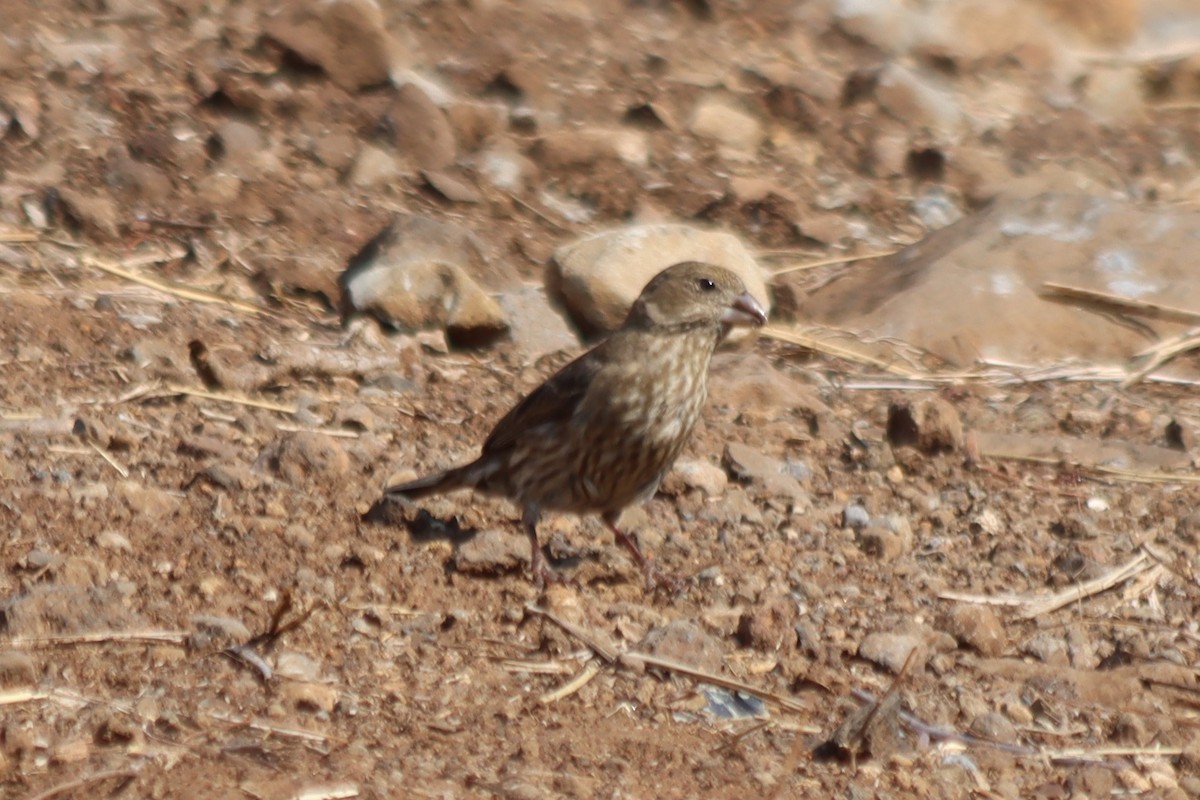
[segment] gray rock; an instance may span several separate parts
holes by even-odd
[[[387,151],[369,144],[364,144],[358,153],[350,170],[348,178],[351,185],[362,188],[369,188],[392,183],[404,173],[397,158]]]
[[[217,127],[210,139],[210,150],[220,161],[236,164],[245,164],[257,156],[264,146],[262,133],[257,126],[238,120],[227,120]]]
[[[972,735],[992,741],[1015,744],[1019,741],[1020,737],[1014,725],[1007,717],[997,712],[986,712],[974,718],[967,731]]]
[[[707,461],[694,459],[681,459],[675,463],[672,471],[675,478],[687,487],[701,490],[707,497],[717,497],[724,493],[728,483],[727,475],[721,468]]]
[[[936,186],[928,188],[912,201],[912,208],[923,225],[930,230],[936,230],[947,226],[962,219],[964,213],[959,203],[941,186]]]
[[[1200,308],[1200,274],[1186,266],[1195,242],[1191,232],[1200,227],[1200,211],[1172,205],[1138,206],[1098,196],[1045,192],[1043,179],[1007,197],[1002,197],[982,212],[966,218],[889,257],[861,267],[852,274],[805,297],[800,313],[822,323],[853,330],[870,330],[878,338],[897,338],[963,368],[984,359],[1038,365],[1071,358],[1095,363],[1124,362],[1145,348],[1145,336],[1075,304],[1049,301],[1043,295],[1045,282],[1076,286],[1181,308]],[[1187,326],[1167,320],[1155,320],[1155,334],[1164,339],[1184,333]],[[969,341],[961,336],[964,330],[972,331]]]
[[[666,659],[674,660],[711,673],[719,673],[724,663],[724,656],[719,643],[694,622],[683,619],[679,619],[662,626],[651,629],[637,645],[637,650]]]
[[[416,216],[400,216],[373,239],[354,257],[339,279],[343,317],[348,318],[356,313],[367,313],[390,327],[408,331],[433,327],[444,327],[453,343],[472,346],[490,343],[508,332],[509,324],[501,306],[477,284],[471,275],[481,272],[486,262],[481,247],[471,232],[460,226]]]
[[[786,459],[784,468],[785,473],[801,481],[809,480],[813,475],[813,471],[807,462],[790,459]]]
[[[224,207],[234,202],[241,194],[243,183],[242,179],[236,175],[224,172],[214,172],[199,179],[196,183],[196,191],[198,199],[210,206],[217,207]]]
[[[117,484],[116,493],[137,517],[160,518],[173,513],[181,506],[181,499],[160,488],[144,486],[133,480],[123,480]]]
[[[523,155],[515,142],[507,138],[501,138],[489,144],[474,160],[476,169],[482,178],[497,188],[509,192],[519,194],[528,189],[538,176],[538,168],[530,159]]]
[[[454,163],[457,153],[457,145],[454,132],[444,113],[419,86],[413,83],[407,83],[397,91],[396,99],[385,116],[385,121],[395,147],[416,167],[423,170],[440,170]]]
[[[859,532],[856,540],[860,548],[866,553],[884,562],[891,562],[908,552],[911,547],[911,536],[905,537],[885,527],[874,524],[870,524]]]
[[[870,522],[871,518],[866,508],[858,504],[850,504],[843,509],[842,520],[842,527],[858,530],[865,529]]]
[[[538,145],[541,163],[548,167],[557,168],[585,165],[604,159],[616,159],[636,167],[644,167],[649,157],[649,146],[647,133],[639,130],[622,128],[582,128],[558,130],[547,134],[540,139]]]
[[[127,552],[132,552],[132,546],[127,537],[116,531],[109,529],[100,533],[97,537],[97,544],[105,549],[116,550]]]
[[[1007,646],[1007,639],[1003,626],[994,611],[986,606],[971,604],[961,604],[955,606],[947,615],[942,625],[945,631],[963,645],[973,648],[985,656],[992,657],[1000,655]]]
[[[556,250],[547,274],[549,295],[560,299],[580,329],[589,334],[617,328],[646,283],[664,269],[678,262],[693,260],[722,266],[739,275],[753,296],[769,309],[770,301],[761,269],[746,246],[732,234],[675,224],[633,225],[606,231],[567,243]]]
[[[327,480],[345,477],[349,471],[350,465],[349,457],[338,441],[334,438],[310,431],[299,431],[288,435],[265,450],[259,461],[265,460],[279,475],[292,484],[303,484],[313,479]]]
[[[1069,666],[1069,660],[1066,644],[1061,636],[1055,633],[1047,631],[1041,631],[1022,643],[1019,650],[1024,654],[1033,657],[1048,665],[1062,667]]]
[[[784,498],[794,501],[803,501],[807,499],[807,494],[794,477],[786,473],[784,463],[741,443],[728,443],[725,449],[723,460],[732,475],[740,480],[750,483],[761,496]]]
[[[719,95],[702,98],[693,111],[689,126],[690,130],[696,135],[713,141],[736,153],[752,156],[763,140],[765,133],[761,122],[731,99]]]
[[[482,575],[495,575],[514,571],[529,562],[530,554],[528,539],[503,531],[490,529],[481,532],[464,542],[456,549],[454,557],[455,568],[461,572]]]
[[[923,668],[928,655],[928,649],[920,637],[912,634],[877,632],[865,636],[858,649],[858,656],[887,669],[894,674],[899,674],[910,654],[915,648],[916,652],[911,669],[916,672]]]
[[[61,186],[58,191],[62,206],[69,218],[90,233],[106,237],[115,237],[118,232],[118,212],[115,203],[106,195],[86,192],[67,186]]]
[[[757,354],[737,353],[716,353],[710,370],[709,393],[713,405],[736,409],[738,415],[750,420],[766,422],[792,414],[798,414],[811,420],[824,420],[830,417],[829,410],[819,398],[815,389],[802,384],[781,372],[767,359]]]
[[[500,294],[499,303],[505,316],[510,322],[510,334],[513,341],[526,359],[531,362],[551,353],[577,348],[579,344],[578,336],[566,320],[550,303],[542,285],[528,285]]]
[[[762,453],[754,448],[741,443],[731,442],[726,445],[723,458],[726,465],[733,476],[741,480],[748,481],[782,473],[783,469],[783,463]]]

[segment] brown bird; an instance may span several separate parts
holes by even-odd
[[[531,569],[536,586],[561,578],[546,566],[535,529],[542,511],[597,513],[643,569],[648,589],[666,578],[616,524],[622,509],[652,497],[691,434],[706,396],[708,366],[715,348],[734,326],[763,325],[767,315],[736,275],[725,268],[696,262],[684,262],[665,269],[646,285],[620,328],[591,350],[571,362],[522,399],[497,423],[474,462],[386,489],[386,497],[410,499],[467,488],[513,500],[523,508],[523,525],[531,544]]]

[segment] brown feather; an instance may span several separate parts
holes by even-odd
[[[544,577],[534,526],[541,510],[602,514],[611,527],[622,509],[651,497],[681,451],[699,417],[706,394],[707,370],[714,349],[733,324],[762,324],[766,316],[735,275],[719,267],[691,262],[665,269],[645,287],[622,326],[606,340],[564,367],[516,404],[497,424],[483,445],[480,457],[468,465],[387,489],[388,495],[413,499],[437,492],[468,488],[513,499],[523,507],[526,529],[532,541],[535,578]],[[618,536],[650,572],[648,562],[632,542],[613,526]]]

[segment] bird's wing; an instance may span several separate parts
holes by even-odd
[[[548,423],[566,423],[578,410],[595,378],[607,361],[607,343],[603,343],[565,366],[517,403],[495,426],[482,448],[483,455],[493,454],[510,448],[530,430]]]

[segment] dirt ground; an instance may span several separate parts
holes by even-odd
[[[500,294],[539,278],[553,248],[583,233],[631,220],[674,220],[734,229],[772,266],[914,242],[926,232],[911,199],[938,184],[968,213],[989,200],[990,186],[1052,164],[1151,202],[1186,182],[1163,149],[1193,150],[1199,127],[1184,67],[1159,68],[1138,111],[1107,121],[1079,108],[1029,100],[944,153],[918,136],[904,142],[897,171],[880,164],[906,126],[864,97],[887,53],[827,23],[829,3],[388,3],[383,16],[409,67],[442,83],[455,156],[397,145],[396,88],[345,86],[265,35],[268,6],[251,2],[0,2],[0,106],[9,125],[0,142],[0,794],[6,797],[882,797],[1200,797],[1199,505],[1194,466],[1200,402],[1193,387],[1076,382],[947,385],[935,390],[864,388],[864,369],[765,336],[715,361],[710,402],[680,470],[626,523],[669,572],[693,577],[678,595],[644,592],[638,572],[597,520],[551,516],[542,528],[549,555],[579,583],[538,594],[527,579],[515,508],[461,494],[368,515],[386,482],[467,459],[509,404],[579,349],[530,360],[517,341],[474,350],[446,349],[441,333],[385,334],[372,323],[342,327],[335,280],[349,258],[399,210],[468,225],[489,249],[481,284]],[[1003,53],[924,52],[914,56],[966,94],[1000,86],[1024,98],[1048,80],[1048,44]],[[714,144],[688,127],[692,107],[710,90],[733,96],[767,131],[750,154]],[[623,159],[590,138],[555,139],[574,124],[639,131],[646,158]],[[525,171],[514,186],[485,181],[487,152],[506,153]],[[1125,35],[1119,17],[1066,21],[1098,42]],[[817,272],[778,291],[778,326]],[[373,174],[364,146],[393,158],[396,171]],[[1146,478],[1152,460],[1177,477]],[[476,192],[447,193],[448,175]]]

